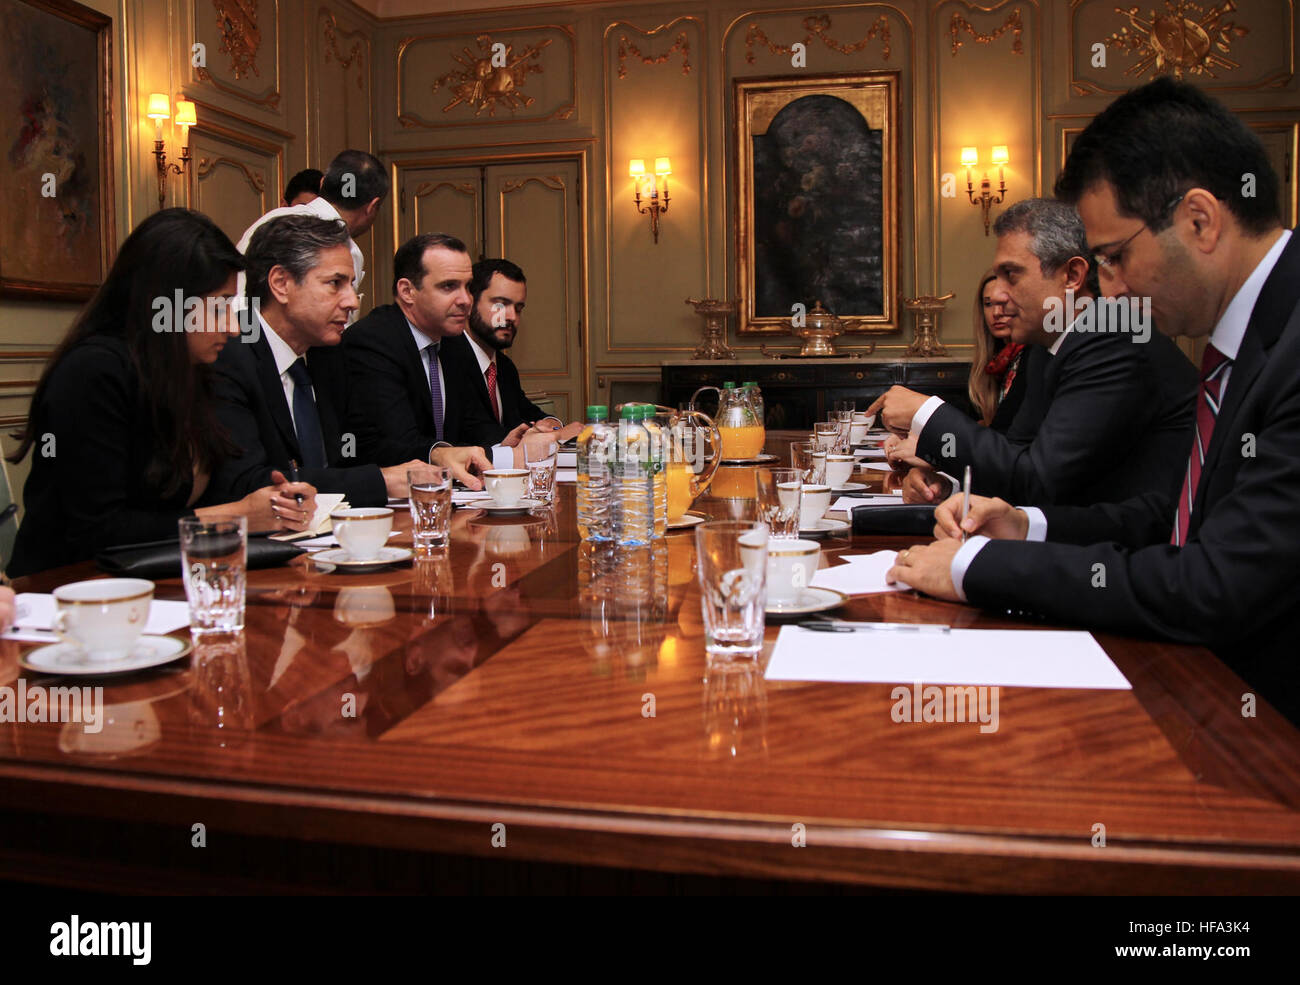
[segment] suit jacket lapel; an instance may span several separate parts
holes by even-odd
[[[1232,424],[1249,390],[1265,365],[1267,354],[1283,330],[1300,300],[1300,236],[1293,232],[1286,246],[1266,280],[1254,307],[1227,382],[1227,389],[1217,417],[1194,503],[1192,517],[1195,522],[1202,494],[1207,486],[1207,481],[1230,442],[1235,446],[1239,439]]]
[[[265,336],[261,336],[254,345],[253,352],[256,364],[259,385],[265,395],[270,414],[286,446],[294,457],[301,459],[301,454],[280,375],[276,369],[275,360]]]

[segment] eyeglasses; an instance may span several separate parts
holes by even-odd
[[[1105,253],[1097,252],[1092,255],[1099,269],[1110,269],[1117,270],[1122,267],[1124,250],[1134,239],[1144,231],[1150,228],[1146,222],[1133,234],[1120,243],[1116,248]],[[1168,203],[1161,212],[1161,219],[1165,218],[1173,211],[1186,195],[1185,191]]]

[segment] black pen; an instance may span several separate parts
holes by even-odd
[[[291,458],[290,463],[290,479],[291,483],[298,483],[300,480],[297,461]],[[304,497],[299,493],[295,493],[295,500],[300,507],[304,501]]]

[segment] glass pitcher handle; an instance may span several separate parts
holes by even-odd
[[[697,434],[707,432],[711,453],[708,461],[699,473],[692,472],[691,485],[692,501],[707,490],[722,459],[721,452],[721,435],[713,420],[706,414],[700,411],[688,410],[682,414],[683,422],[688,421]]]

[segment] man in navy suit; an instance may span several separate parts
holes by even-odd
[[[902,551],[889,577],[941,598],[1025,611],[1108,631],[1158,637],[1208,646],[1253,688],[1293,721],[1300,721],[1300,661],[1295,657],[1300,618],[1294,595],[1300,580],[1300,241],[1279,222],[1277,178],[1257,137],[1236,116],[1193,86],[1163,78],[1121,96],[1079,135],[1055,188],[1058,196],[1077,205],[1108,296],[1150,297],[1158,328],[1206,342],[1190,454],[1173,476],[1152,476],[1154,490],[1173,484],[1176,493],[1151,492],[1114,505],[1018,509],[999,499],[975,498],[961,539],[959,496],[936,509],[936,543]],[[1247,696],[1228,694],[1225,702],[1246,702]]]
[[[522,269],[507,259],[489,258],[474,263],[469,288],[472,301],[465,333],[447,339],[442,348],[443,366],[455,368],[450,375],[459,402],[475,402],[483,416],[497,424],[494,444],[522,424],[535,425],[556,433],[557,440],[566,440],[582,430],[581,421],[566,426],[533,403],[525,394],[517,367],[505,352],[515,343],[527,300],[527,283]]]

